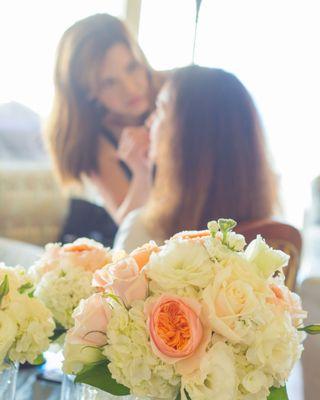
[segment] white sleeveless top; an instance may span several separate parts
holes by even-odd
[[[131,211],[126,217],[119,227],[118,231],[116,235],[113,248],[117,250],[122,249],[129,253],[136,248],[143,245],[153,239],[158,245],[162,244],[163,240],[158,237],[151,236],[144,225],[141,217],[142,215],[143,208],[142,208]]]

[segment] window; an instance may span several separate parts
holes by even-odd
[[[124,17],[126,1],[122,0],[58,0],[54,1],[34,0],[23,1],[17,0],[1,0],[0,5],[0,44],[1,52],[0,75],[0,103],[13,100],[24,104],[43,116],[49,113],[51,105],[53,90],[53,70],[56,48],[59,40],[65,30],[76,21],[92,14],[106,12],[119,17]]]
[[[318,0],[240,0],[203,0],[200,11],[195,58],[195,62],[201,65],[222,68],[236,74],[249,90],[255,100],[263,121],[269,146],[280,180],[283,206],[289,221],[298,225],[302,224],[304,210],[309,200],[310,180],[320,173],[318,136],[320,131],[319,107],[320,101],[320,59],[318,55],[320,32],[318,5]],[[154,68],[165,69],[190,63],[191,59],[194,25],[195,1],[173,0],[169,1],[143,0],[142,5],[140,41]]]

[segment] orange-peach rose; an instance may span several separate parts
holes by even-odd
[[[273,294],[273,296],[267,299],[267,303],[274,304],[278,307],[283,311],[288,311],[294,323],[297,322],[297,326],[299,324],[301,319],[307,318],[307,312],[302,309],[301,301],[300,297],[296,294],[292,292],[285,286],[279,286],[271,283],[270,288]]]
[[[135,260],[138,266],[139,270],[141,270],[149,261],[150,257],[153,252],[157,252],[156,253],[160,251],[160,249],[156,244],[155,242],[151,241],[150,242],[143,245],[143,246],[139,247],[131,252],[130,254]]]
[[[209,230],[202,230],[200,231],[184,231],[177,233],[173,236],[169,239],[171,240],[178,239],[188,240],[192,240],[203,241],[203,240],[211,235]]]
[[[207,324],[203,324],[200,317],[202,309],[201,304],[195,300],[167,294],[164,294],[157,299],[150,302],[145,306],[145,312],[148,319],[148,325],[152,349],[157,356],[167,363],[176,363],[176,369],[182,374],[187,374],[193,372],[198,366],[210,339],[211,333],[207,328]]]

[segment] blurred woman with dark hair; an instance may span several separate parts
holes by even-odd
[[[232,218],[239,222],[268,218],[274,214],[277,203],[277,193],[274,174],[269,164],[260,120],[251,96],[241,82],[232,74],[219,69],[190,66],[175,72],[158,97],[156,110],[149,119],[151,142],[149,156],[155,167],[155,176],[150,198],[146,206],[129,214],[121,226],[116,238],[115,246],[129,250],[151,239],[162,242],[177,231],[203,229],[209,220],[224,217]]]
[[[98,190],[103,205],[116,223],[120,223],[128,212],[142,205],[147,199],[150,176],[148,166],[146,161],[149,143],[149,134],[143,126],[146,118],[153,110],[156,96],[163,82],[163,75],[155,72],[151,69],[137,43],[131,36],[122,21],[108,14],[97,14],[77,22],[65,32],[58,47],[54,78],[55,86],[54,104],[47,128],[48,144],[59,180],[64,185],[90,183]]]

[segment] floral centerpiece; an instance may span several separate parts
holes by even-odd
[[[46,308],[44,304],[33,296],[34,290],[33,284],[30,280],[25,270],[21,267],[12,268],[1,264],[0,267],[0,372],[14,363],[23,363],[27,361],[32,364],[38,364],[42,359],[41,355],[49,346],[50,341],[49,339],[52,335],[55,327],[51,312]]]
[[[178,233],[159,248],[152,242],[95,272],[94,283],[101,291],[82,301],[74,313],[75,326],[67,333],[64,352],[64,372],[76,375],[76,381],[91,385],[118,396],[131,394],[152,399],[215,400],[248,400],[287,399],[285,385],[294,365],[301,356],[305,331],[315,333],[319,330],[318,326],[303,327],[302,322],[306,315],[301,306],[300,298],[286,287],[282,270],[288,263],[288,256],[283,252],[270,248],[260,235],[245,248],[244,237],[232,231],[234,220],[222,220],[209,222],[207,231]]]
[[[92,284],[93,273],[112,261],[112,256],[109,248],[105,248],[102,244],[86,238],[81,238],[69,244],[62,245],[57,243],[46,245],[44,255],[30,268],[30,273],[36,284],[35,297],[41,299],[44,303],[52,312],[57,325],[55,336],[57,338],[73,325],[72,313],[79,303],[81,299],[88,297],[96,291]]]

